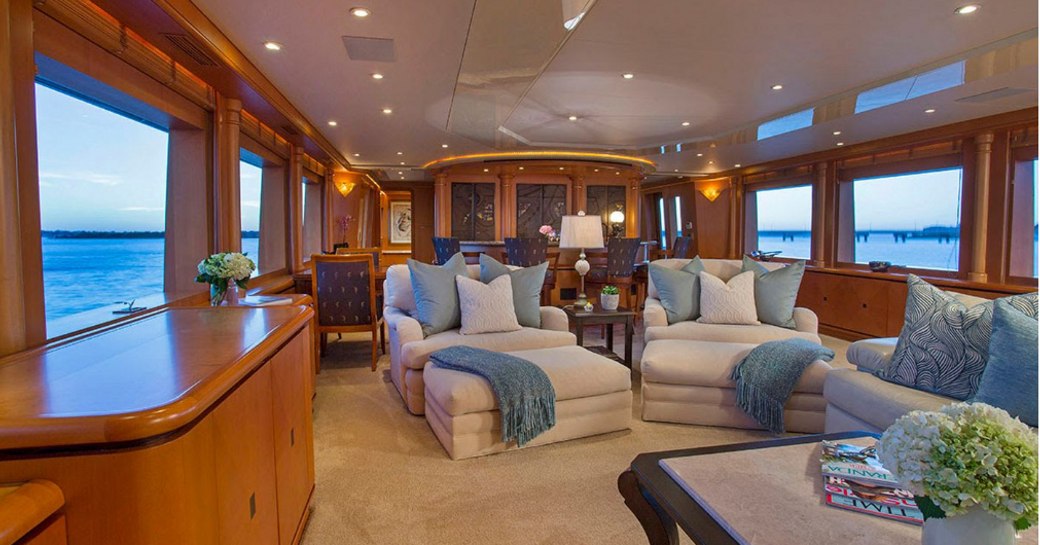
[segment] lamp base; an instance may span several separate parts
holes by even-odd
[[[577,307],[584,307],[588,302],[588,300],[584,290],[584,278],[590,269],[590,265],[586,259],[586,254],[584,253],[584,249],[581,249],[579,255],[579,259],[575,262],[574,267],[580,278],[580,285],[579,294],[574,304]]]
[[[573,304],[575,308],[582,308],[589,302],[585,293],[583,292],[578,295]]]

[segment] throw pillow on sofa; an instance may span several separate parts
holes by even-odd
[[[988,352],[988,361],[982,374],[978,390],[972,401],[985,403],[1003,409],[1032,427],[1038,427],[1038,325],[1036,316],[1029,316],[1004,300],[996,300],[993,306],[993,320]]]
[[[726,282],[707,272],[701,271],[699,275],[700,287],[700,317],[696,319],[698,323],[744,325],[760,325],[755,305],[755,277],[753,272],[749,271],[738,274]]]
[[[752,271],[755,276],[755,300],[758,319],[764,323],[791,329],[796,327],[793,315],[797,297],[805,269],[805,260],[799,260],[779,269],[769,270],[759,263],[745,256],[742,265],[742,271]]]
[[[480,280],[485,283],[489,283],[502,275],[508,275],[511,279],[513,294],[512,306],[520,326],[539,328],[541,324],[541,314],[540,310],[541,296],[541,291],[545,281],[548,265],[547,261],[535,266],[513,269],[506,265],[485,254],[481,254],[479,258],[480,262]]]
[[[510,275],[502,275],[487,284],[464,276],[455,276],[461,312],[461,324],[460,333],[464,335],[514,331],[521,329],[513,308],[513,289]]]
[[[698,255],[680,269],[676,270],[660,264],[651,263],[648,268],[651,279],[658,293],[661,304],[665,310],[668,324],[697,319],[700,315],[700,287],[699,273],[705,269],[702,261]]]
[[[888,381],[962,400],[968,399],[977,391],[981,377],[986,365],[992,326],[993,302],[989,301],[968,307],[956,297],[911,274],[908,278],[908,293],[903,327],[889,366],[879,376]],[[1002,299],[1029,316],[1037,316],[1037,293],[1007,297]]]
[[[411,259],[407,261],[416,307],[416,319],[420,323],[424,337],[459,327],[461,323],[461,316],[455,278],[457,276],[468,276],[464,256],[459,252],[441,266],[427,264]]]

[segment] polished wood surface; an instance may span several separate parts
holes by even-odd
[[[25,483],[7,486],[0,486],[0,545],[41,545],[58,541],[44,541],[39,535],[57,533],[64,537],[64,518],[59,515],[55,516],[64,504],[64,497],[60,488],[52,482],[44,480],[34,480]],[[48,528],[55,525],[53,530]]]
[[[310,320],[313,312],[304,306],[256,308],[169,308],[86,338],[9,356],[0,362],[0,452],[14,449],[65,448],[77,445],[135,442],[170,433],[198,418]]]

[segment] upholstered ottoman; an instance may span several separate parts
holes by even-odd
[[[642,420],[751,429],[764,429],[736,406],[735,382],[730,379],[733,369],[756,345],[752,344],[678,340],[656,340],[647,344],[641,360],[642,384]],[[825,377],[832,367],[826,362],[817,360],[805,370],[785,408],[784,418],[787,431],[809,433],[823,432],[824,428],[826,401],[822,394]]]
[[[556,425],[530,442],[524,447],[541,445],[627,429],[630,425],[632,402],[630,370],[621,364],[576,346],[507,352],[532,362],[546,372],[556,392]],[[501,440],[500,414],[488,382],[479,376],[440,368],[428,362],[424,370],[425,388],[425,417],[438,439],[453,460],[490,454],[516,448],[515,441],[505,445]]]

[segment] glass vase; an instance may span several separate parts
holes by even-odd
[[[990,513],[978,505],[968,509],[967,513],[944,518],[930,518],[925,521],[922,534],[922,545],[1014,545],[1016,536],[1013,524]]]

